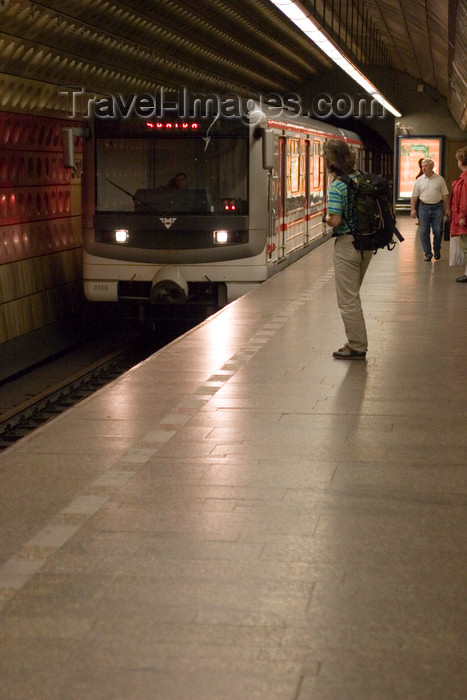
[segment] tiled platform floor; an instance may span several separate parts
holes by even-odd
[[[463,700],[467,699],[466,616],[467,286],[453,282],[462,270],[448,267],[446,243],[441,262],[424,263],[411,219],[398,220],[407,240],[394,251],[377,253],[362,290],[371,343],[366,363],[334,361],[330,354],[345,341],[335,299],[330,242],[76,407],[0,455],[0,699],[7,700]]]

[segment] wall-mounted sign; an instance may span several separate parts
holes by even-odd
[[[443,136],[397,136],[397,142],[396,165],[396,188],[395,197],[396,201],[401,202],[409,200],[413,190],[415,180],[420,170],[418,162],[422,158],[431,158],[435,163],[434,168],[435,172],[442,175],[444,138]]]

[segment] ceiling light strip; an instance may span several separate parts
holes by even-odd
[[[368,81],[365,77],[341,52],[327,37],[304,10],[293,0],[269,0],[284,14],[310,39],[317,45],[320,50],[324,53],[378,102],[393,115],[397,117],[402,117],[401,113],[394,107],[381,95],[373,84]]]

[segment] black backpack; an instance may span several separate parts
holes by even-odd
[[[353,244],[357,250],[372,250],[376,253],[378,249],[386,247],[391,250],[395,247],[394,234],[401,243],[404,239],[396,227],[392,204],[391,191],[388,179],[376,174],[357,171],[359,175],[355,180],[343,174],[338,177],[348,186],[348,216],[342,216],[350,229],[354,239]],[[351,207],[354,207],[354,217],[350,216]],[[356,221],[356,226],[352,229],[351,220]]]

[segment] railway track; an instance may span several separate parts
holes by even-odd
[[[24,437],[49,420],[55,417],[107,384],[122,374],[144,358],[142,354],[137,355],[133,349],[118,350],[104,357],[41,393],[0,415],[0,452],[8,448],[18,440]]]
[[[183,315],[175,316],[172,307],[170,316],[161,318],[156,326],[147,332],[142,332],[141,328],[128,325],[109,334],[107,340],[96,338],[97,350],[92,350],[86,355],[86,346],[78,350],[77,357],[71,363],[75,368],[74,373],[70,374],[67,368],[63,369],[63,364],[59,369],[61,379],[52,385],[49,380],[58,367],[52,362],[46,368],[47,380],[44,384],[44,375],[33,381],[32,374],[26,373],[20,389],[13,386],[10,397],[5,397],[0,407],[0,453],[41,425],[62,413],[116,378],[144,359],[205,319],[206,315],[184,311]],[[125,338],[124,345],[121,338]]]

